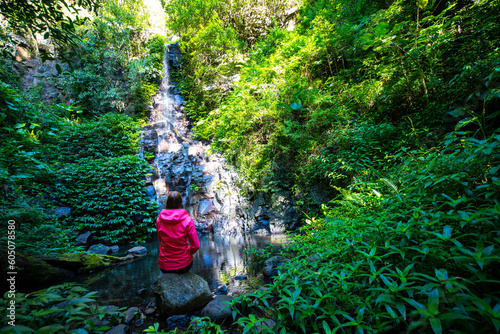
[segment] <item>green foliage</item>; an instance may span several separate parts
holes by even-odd
[[[119,311],[106,311],[104,307],[97,304],[95,300],[96,292],[90,292],[80,285],[73,283],[66,283],[28,294],[18,293],[11,297],[8,291],[0,301],[0,309],[4,315],[9,314],[8,308],[11,299],[15,301],[15,327],[8,325],[9,319],[5,316],[0,320],[1,325],[0,332],[21,333],[31,332],[38,333],[105,333],[111,327],[97,327],[96,322],[106,320],[114,324],[119,323],[123,314]]]
[[[392,177],[353,184],[348,191],[324,208],[325,217],[308,220],[309,224],[295,237],[288,250],[291,256],[290,261],[284,264],[279,275],[267,290],[240,297],[234,304],[242,303],[245,312],[264,314],[276,320],[275,332],[283,331],[298,333],[362,332],[379,333],[391,331],[466,332],[490,333],[499,331],[498,310],[500,306],[500,298],[496,292],[500,279],[497,269],[500,259],[500,243],[497,225],[499,219],[500,181],[496,173],[500,167],[500,135],[496,134],[481,141],[451,134],[439,148],[425,152],[411,151],[401,164],[386,172]],[[240,319],[240,323],[250,324],[256,322],[248,315]]]
[[[151,202],[145,193],[143,183],[148,166],[144,160],[136,156],[122,156],[93,159],[81,159],[78,164],[68,164],[59,173],[59,182],[56,186],[58,200],[73,209],[72,217],[77,229],[81,231],[90,231],[96,239],[108,243],[143,240],[154,231],[153,217],[156,213],[156,203]]]
[[[23,91],[19,73],[25,70],[8,55],[0,58],[0,182],[4,196],[0,196],[0,217],[13,220],[19,224],[16,242],[19,248],[33,254],[43,254],[67,250],[77,250],[71,243],[70,231],[85,229],[92,230],[106,222],[113,231],[105,241],[140,241],[149,235],[152,211],[150,202],[142,191],[145,163],[135,156],[139,149],[141,120],[126,116],[145,112],[161,78],[164,37],[158,35],[151,37],[142,30],[149,27],[147,11],[142,1],[124,1],[117,5],[114,1],[104,1],[92,20],[88,20],[84,26],[73,26],[72,19],[62,16],[63,1],[35,2],[23,5],[12,3],[11,11],[24,6],[26,10],[15,15],[32,15],[33,7],[41,10],[32,20],[48,19],[40,25],[31,27],[35,32],[43,26],[49,29],[48,35],[54,38],[54,31],[62,29],[61,33],[71,37],[73,50],[63,57],[71,59],[73,67],[50,83],[63,92],[62,100],[73,104],[50,104],[42,102],[36,87],[29,91]],[[89,207],[81,207],[81,203],[93,199],[86,194],[91,187],[103,190],[102,202]],[[76,221],[69,217],[58,220],[53,213],[54,206],[69,205]],[[15,51],[15,43],[10,40],[9,30],[1,30],[0,43],[12,55]],[[67,187],[60,181],[61,177],[71,178],[76,184]],[[21,17],[12,17],[20,27],[26,23]],[[115,169],[115,164],[125,166],[110,174],[110,168]],[[120,194],[122,183],[129,191],[124,195]],[[75,194],[74,200],[65,200],[68,193]],[[42,9],[55,7],[54,12],[46,13]],[[75,173],[89,173],[80,179]],[[64,23],[72,26],[65,31]],[[103,227],[101,235],[106,233]]]
[[[80,0],[75,2],[63,0],[35,1],[28,1],[5,0],[0,3],[0,12],[4,17],[12,29],[16,32],[26,32],[34,36],[35,32],[43,34],[45,39],[52,39],[52,41],[60,45],[75,44],[76,33],[75,35],[76,26],[80,25],[88,19],[85,16],[80,14],[83,8],[91,12],[96,9],[97,1],[93,0]],[[46,60],[51,56],[45,55]],[[68,13],[72,14],[72,18]]]
[[[41,141],[44,145],[43,149],[45,150],[44,156],[53,161],[57,161],[61,163],[75,163],[82,159],[86,158],[119,157],[125,155],[133,155],[139,150],[140,132],[141,128],[139,122],[132,120],[127,115],[112,113],[108,113],[100,117],[97,121],[77,123],[67,122],[60,123],[60,129],[54,128],[55,135],[48,135],[42,136]]]
[[[272,26],[248,48],[234,26],[227,23],[239,17],[237,13],[228,14],[229,19],[222,15],[215,3],[179,3],[171,9],[180,13],[204,9],[203,16],[187,18],[181,14],[170,24],[182,33],[184,57],[182,87],[187,99],[186,110],[196,121],[195,136],[213,141],[212,150],[222,151],[256,189],[267,191],[279,188],[291,188],[302,197],[319,187],[330,196],[338,192],[333,186],[346,186],[370,165],[371,173],[386,165],[398,148],[431,147],[458,123],[467,130],[474,129],[484,138],[498,127],[498,94],[497,89],[498,37],[495,33],[500,13],[498,3],[494,1],[441,3],[433,0],[424,5],[406,1],[368,1],[352,2],[338,1],[306,1],[300,6],[294,31]],[[375,134],[380,123],[392,129]],[[223,37],[223,43],[210,43],[217,35]]]

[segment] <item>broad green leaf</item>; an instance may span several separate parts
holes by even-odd
[[[430,318],[429,320],[432,328],[435,334],[442,334],[442,327],[441,322],[439,318]]]

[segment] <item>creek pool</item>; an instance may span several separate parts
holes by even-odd
[[[214,292],[219,286],[226,285],[230,291],[233,284],[240,284],[233,279],[238,275],[246,275],[251,276],[244,250],[246,248],[262,248],[270,244],[281,244],[286,239],[286,235],[277,234],[269,235],[251,235],[225,236],[216,234],[199,236],[201,247],[194,256],[192,272],[202,277],[208,282],[210,289]],[[143,244],[148,250],[148,255],[132,261],[105,270],[100,272],[82,277],[82,282],[91,290],[96,290],[100,292],[98,299],[100,303],[122,306],[137,304],[143,300],[138,294],[141,289],[148,288],[161,273],[157,263],[159,251],[159,241],[155,239]],[[130,248],[121,246],[120,251],[125,251]]]

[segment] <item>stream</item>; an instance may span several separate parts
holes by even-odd
[[[201,248],[194,255],[192,272],[202,277],[208,282],[210,290],[214,291],[225,285],[229,292],[237,292],[252,280],[257,278],[255,274],[250,271],[244,248],[261,248],[271,244],[281,244],[286,236],[277,234],[265,236],[255,235],[243,235],[236,237],[231,237],[220,235],[205,235],[200,237]],[[81,278],[84,284],[91,290],[100,290],[99,299],[100,303],[121,306],[137,305],[144,301],[138,292],[142,289],[147,289],[161,273],[157,263],[159,248],[159,242],[155,239],[143,245],[149,250],[147,255],[133,261],[110,268],[96,274],[91,274]],[[248,280],[234,280],[238,276],[248,276]],[[122,247],[125,251],[130,247]]]

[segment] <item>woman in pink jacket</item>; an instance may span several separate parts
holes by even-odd
[[[160,249],[158,263],[162,273],[184,273],[190,270],[192,266],[193,255],[200,247],[198,236],[192,219],[183,207],[183,202],[181,194],[176,191],[172,191],[168,196],[166,204],[166,209],[161,210],[160,214],[156,221],[156,227],[160,244]]]

